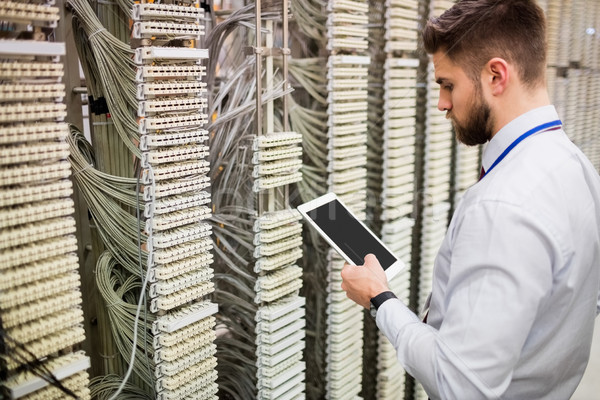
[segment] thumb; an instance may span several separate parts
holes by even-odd
[[[367,254],[364,259],[364,266],[370,271],[381,281],[387,284],[387,277],[380,263],[377,258],[374,254]]]

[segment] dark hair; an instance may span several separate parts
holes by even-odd
[[[543,11],[536,5],[535,0],[461,0],[439,17],[429,19],[423,33],[425,51],[432,54],[441,50],[455,63],[463,68],[471,79],[478,81],[482,69],[489,60],[495,57],[500,57],[514,64],[518,70],[520,79],[526,86],[533,87],[545,81],[546,49],[545,17]]]

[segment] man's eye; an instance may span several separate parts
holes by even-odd
[[[447,84],[443,86],[444,89],[450,91],[454,90],[453,89],[453,85],[451,84]]]

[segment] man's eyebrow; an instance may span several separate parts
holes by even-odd
[[[436,83],[439,85],[443,85],[442,84],[447,81],[447,79],[442,77],[440,77],[436,79]]]

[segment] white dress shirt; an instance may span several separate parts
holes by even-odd
[[[387,300],[377,311],[377,325],[395,347],[400,364],[422,384],[431,399],[568,399],[577,387],[588,361],[595,317],[600,311],[600,177],[589,161],[568,138],[562,129],[537,133],[523,140],[480,181],[467,191],[455,212],[435,262],[432,293],[426,325],[398,299]],[[502,128],[487,145],[483,157],[483,166],[487,171],[501,153],[517,138],[530,129],[559,118],[553,106],[545,106],[522,115]]]

